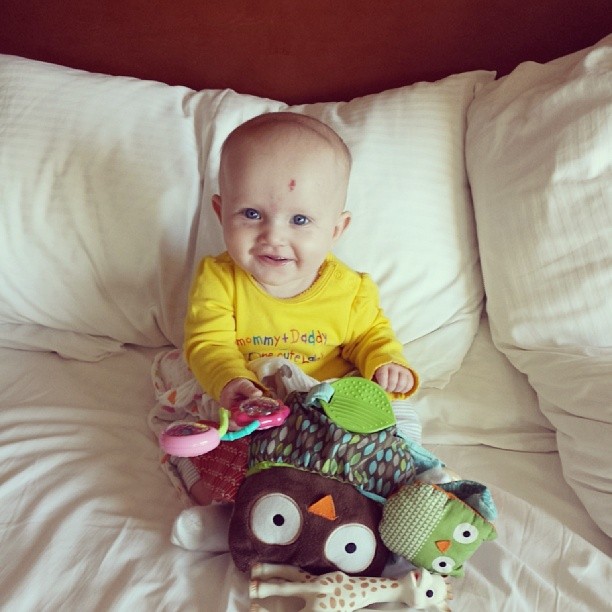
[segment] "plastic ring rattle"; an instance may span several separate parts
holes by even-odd
[[[265,429],[280,425],[285,421],[288,416],[290,411],[288,407],[278,400],[265,396],[246,399],[237,405],[232,411],[232,418],[238,427],[244,427],[255,421],[259,421],[258,429]]]
[[[164,430],[159,437],[159,442],[162,449],[168,454],[180,457],[192,457],[204,454],[211,451],[219,445],[221,438],[217,429],[206,424],[188,421],[177,421]]]

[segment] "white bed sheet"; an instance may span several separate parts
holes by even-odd
[[[157,465],[157,447],[145,420],[153,399],[149,371],[156,349],[133,348],[97,363],[67,361],[53,354],[0,348],[0,608],[13,611],[66,610],[192,610],[245,612],[248,608],[247,577],[235,569],[228,553],[211,555],[179,549],[168,541],[173,521],[184,507]],[[453,610],[608,610],[612,570],[610,547],[562,479],[557,454],[503,451],[482,446],[437,446],[433,450],[464,475],[491,484],[499,508],[498,539],[481,547],[467,565],[465,578],[453,581]],[[285,611],[296,607],[284,602]]]

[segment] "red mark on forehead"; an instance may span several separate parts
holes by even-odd
[[[296,181],[295,179],[291,179],[289,183],[289,190],[292,191],[295,189],[296,185]]]

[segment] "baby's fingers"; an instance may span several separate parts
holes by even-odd
[[[400,373],[396,387],[395,392],[402,393],[406,393],[411,390],[414,386],[414,377],[411,371],[407,369],[403,369]]]
[[[392,364],[380,367],[375,373],[374,377],[377,383],[386,391],[390,393],[406,393],[412,389],[414,385],[414,378],[411,371],[407,368],[397,365]]]
[[[247,399],[253,397],[258,397],[262,395],[262,390],[258,387],[251,381],[247,379],[242,379],[240,383],[235,391],[237,396],[239,396],[243,399]]]
[[[374,376],[375,381],[380,385],[383,389],[388,390],[389,385],[390,381],[389,372],[389,368],[386,366],[382,366],[376,370]]]

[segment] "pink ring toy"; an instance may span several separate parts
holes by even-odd
[[[265,429],[280,425],[285,421],[288,416],[290,411],[288,407],[278,400],[266,396],[253,398],[242,401],[237,407],[232,410],[232,419],[239,427],[243,427],[256,420],[260,423],[258,429]]]
[[[159,442],[162,449],[168,454],[180,457],[192,457],[201,455],[211,451],[219,445],[220,441],[218,430],[205,424],[201,423],[186,421],[178,421],[166,428],[159,436]]]

